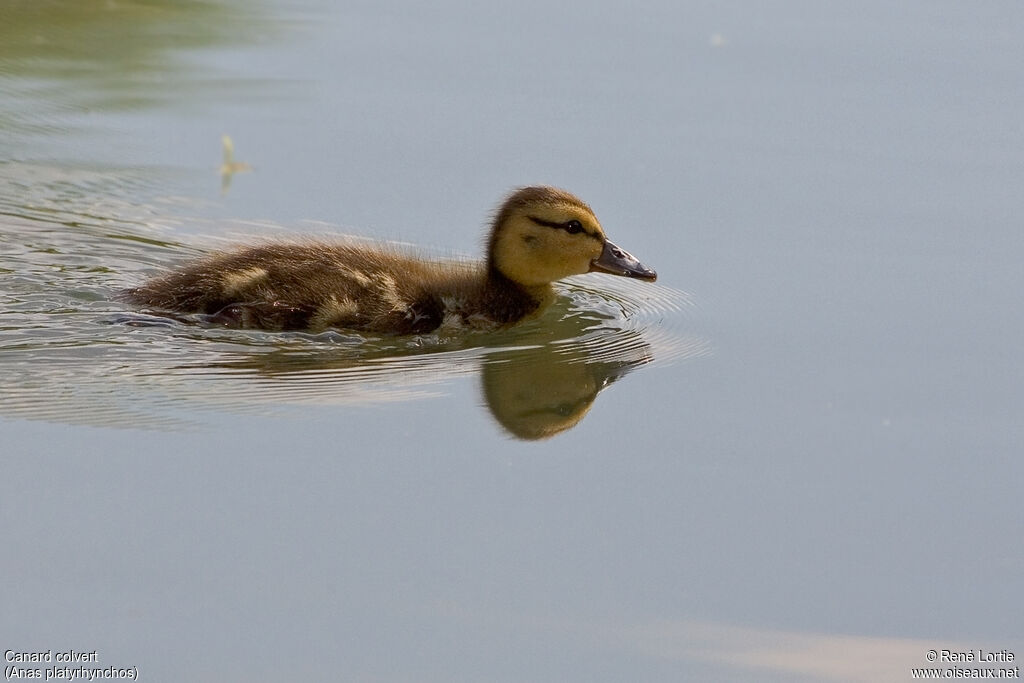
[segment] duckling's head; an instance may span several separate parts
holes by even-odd
[[[644,266],[635,258],[609,241],[595,215],[588,205],[569,192],[548,186],[533,186],[519,189],[510,195],[500,208],[493,224],[488,247],[488,263],[491,270],[495,270],[514,282],[529,287],[542,286],[571,275],[596,271],[653,281],[657,274]]]

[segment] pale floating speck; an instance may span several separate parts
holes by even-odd
[[[248,163],[242,162],[236,162],[234,159],[234,148],[232,139],[226,134],[222,136],[223,156],[223,162],[219,170],[221,177],[221,193],[225,194],[230,186],[233,175],[237,173],[252,171],[252,167]]]

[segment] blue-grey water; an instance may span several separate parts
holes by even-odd
[[[140,680],[549,681],[905,681],[921,667],[967,670],[955,653],[995,654],[979,666],[1013,669],[1024,655],[1024,362],[1024,266],[1024,7],[1015,2],[713,3],[389,3],[57,0],[0,4],[0,606],[0,645],[8,668],[130,668]],[[535,182],[564,186],[590,202],[611,238],[659,272],[656,285],[591,274],[560,284],[558,301],[538,319],[499,333],[398,338],[227,330],[132,309],[116,293],[208,250],[267,236],[351,234],[418,245],[426,256],[476,256],[493,208],[510,188]],[[50,652],[52,662],[13,662],[17,653]]]

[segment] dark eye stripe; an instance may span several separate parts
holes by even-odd
[[[575,219],[564,222],[557,222],[544,220],[533,216],[529,216],[530,220],[539,225],[556,229],[564,230],[570,234],[577,234],[587,232],[588,236],[594,236],[585,230],[581,222]]]

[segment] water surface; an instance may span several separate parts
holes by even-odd
[[[0,499],[3,649],[97,650],[100,665],[137,666],[142,677],[232,680],[906,680],[934,648],[1024,652],[1022,516],[1024,379],[1019,357],[1024,162],[1021,11],[1018,4],[859,3],[855,9],[797,1],[758,7],[745,3],[402,5],[224,2],[11,3],[0,11],[0,425],[5,493]],[[565,186],[591,203],[610,236],[660,273],[656,286],[594,275],[563,282],[556,305],[524,326],[492,334],[395,338],[230,330],[143,313],[117,301],[116,292],[212,248],[273,235],[350,234],[417,245],[427,256],[475,256],[492,209],[509,188],[536,182]],[[223,174],[223,134],[234,140],[233,167]]]

